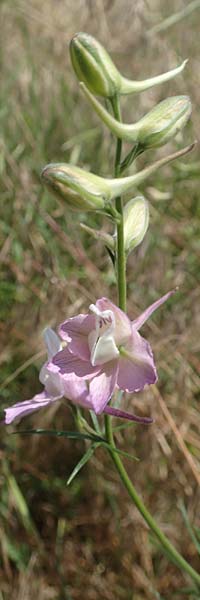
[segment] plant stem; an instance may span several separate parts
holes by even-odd
[[[117,259],[116,263],[117,267],[118,294],[119,302],[119,307],[124,311],[126,311],[126,258],[124,248],[124,229],[123,210],[123,206],[121,197],[116,197],[116,208],[121,217],[120,221],[117,225]],[[122,141],[119,139],[117,139],[114,174],[115,178],[120,177],[120,165],[121,159]],[[112,105],[115,118],[119,121],[121,121],[121,115],[120,110],[119,99],[116,95],[112,100]]]
[[[151,515],[138,495],[127,473],[119,456],[111,450],[109,450],[110,454],[119,474],[119,475],[131,498],[133,502],[157,538],[160,542],[162,546],[167,552],[171,559],[179,568],[183,570],[190,575],[195,582],[200,585],[200,576],[188,563],[175,548],[160,529],[154,519]],[[113,437],[112,426],[110,418],[105,419],[106,438],[113,447],[115,445]]]
[[[172,560],[179,568],[183,570],[200,586],[200,576],[189,564],[176,549],[160,529],[141,499],[138,495],[136,490],[128,475],[124,466],[118,454],[110,448],[109,452],[121,479],[130,497],[152,531]],[[117,226],[117,264],[118,284],[119,306],[122,310],[126,311],[126,261],[124,248],[123,207],[121,197],[116,199],[116,208],[121,216],[120,222]],[[112,422],[110,415],[105,415],[105,428],[106,438],[111,447],[116,447],[113,435]],[[120,173],[121,149],[122,149],[121,140],[117,140],[115,163],[115,177],[119,177]],[[118,96],[112,100],[113,113],[116,119],[121,120],[119,101]]]

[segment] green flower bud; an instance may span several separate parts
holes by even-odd
[[[110,202],[120,195],[130,191],[144,181],[161,167],[170,162],[191,151],[195,144],[193,144],[181,150],[159,160],[133,175],[128,177],[109,179],[105,179],[75,166],[68,164],[50,164],[45,167],[42,172],[42,179],[58,197],[65,200],[70,208],[81,211],[101,211],[116,217],[120,218],[119,214],[115,211]]]
[[[164,100],[157,105],[137,123],[138,131],[138,140],[141,145],[145,147],[160,147],[176,136],[179,131],[184,128],[191,115],[192,109],[190,98],[186,96],[173,96],[175,97],[168,98]]]
[[[124,212],[124,238],[125,250],[127,254],[139,245],[142,241],[146,233],[149,223],[149,208],[147,200],[142,196],[137,196],[136,198],[132,199],[125,205]]]
[[[120,74],[116,68],[109,55],[102,45],[93,37],[85,33],[77,33],[72,39],[70,43],[70,52],[72,64],[79,81],[83,81],[92,93],[105,97],[110,98],[117,94],[120,87]]]
[[[52,163],[46,166],[42,172],[42,179],[55,194],[66,201],[70,208],[74,210],[85,211],[93,211],[104,210],[105,206],[105,203],[109,201],[110,191],[106,184],[106,180],[77,167],[67,164]]]
[[[172,138],[184,127],[191,115],[191,103],[188,96],[176,96],[165,99],[156,106],[136,123],[131,125],[118,122],[101,104],[89,91],[82,82],[80,85],[89,101],[99,116],[112,132],[119,138],[126,141],[140,144],[144,150],[151,147],[159,147],[165,144]]]
[[[140,92],[171,79],[180,73],[184,68],[187,61],[185,61],[178,67],[170,71],[155,77],[141,81],[132,81],[122,76],[114,64],[104,47],[92,36],[82,32],[78,32],[72,39],[70,43],[70,52],[72,64],[75,72],[79,80],[85,83],[85,84],[93,94],[102,96],[108,98],[112,98],[117,94],[127,94]]]

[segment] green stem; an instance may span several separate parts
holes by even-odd
[[[188,563],[175,548],[160,529],[154,519],[151,515],[138,495],[127,473],[119,456],[111,450],[109,450],[110,454],[119,474],[120,477],[129,494],[129,495],[150,528],[154,533],[164,549],[165,549],[170,556],[173,562],[190,575],[195,582],[200,586],[200,576]],[[108,442],[113,446],[115,445],[113,437],[112,426],[110,418],[106,418],[105,423],[106,437]]]
[[[200,586],[200,576],[189,564],[176,549],[160,529],[141,499],[138,495],[136,490],[130,479],[118,454],[112,448],[116,448],[113,436],[112,424],[112,420],[109,415],[105,415],[105,428],[106,438],[111,447],[109,451],[110,454],[121,479],[130,497],[152,531],[172,560],[179,568],[183,570]],[[121,216],[120,222],[117,226],[117,266],[118,284],[119,306],[122,310],[126,311],[126,260],[124,248],[123,207],[121,197],[116,199],[116,208]],[[121,140],[117,140],[115,163],[115,177],[120,177],[120,172],[121,153],[122,147]],[[112,100],[113,113],[116,119],[121,120],[119,101],[118,96]]]
[[[124,247],[124,227],[123,210],[123,206],[121,196],[116,198],[116,209],[120,215],[120,221],[117,225],[117,259],[116,263],[117,267],[118,294],[119,300],[119,307],[124,311],[126,311],[126,259]],[[120,177],[120,167],[121,157],[122,143],[121,139],[117,139],[114,174],[115,178]],[[121,115],[120,110],[119,99],[116,95],[112,100],[112,105],[115,118],[119,121],[121,121]]]

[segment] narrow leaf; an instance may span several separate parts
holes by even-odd
[[[95,429],[97,433],[97,434],[101,434],[101,430],[98,420],[97,416],[94,412],[94,411],[91,410],[90,413],[91,419],[93,423]]]
[[[77,464],[73,470],[67,481],[67,485],[70,485],[73,480],[87,462],[89,461],[93,454],[97,446],[98,445],[94,444],[90,446],[84,454],[81,459]]]
[[[107,449],[117,453],[127,458],[138,461],[139,459],[136,457],[111,445],[107,442],[105,438],[96,435],[81,433],[74,431],[61,431],[41,429],[37,429],[35,430],[25,430],[14,432],[10,435],[22,434],[23,435],[29,435],[33,434],[40,435],[49,435],[49,436],[53,435],[57,437],[65,437],[69,439],[88,440],[96,443],[96,445],[101,445]]]
[[[131,427],[135,426],[135,422],[130,422],[126,423],[113,427],[113,432],[117,432],[121,430],[125,430]]]
[[[23,430],[15,432],[14,432],[10,435],[18,435],[16,434],[29,435],[34,434],[41,435],[41,434],[45,435],[61,437],[65,437],[71,439],[85,439],[90,440],[94,442],[102,442],[106,443],[105,439],[99,436],[94,434],[95,435],[85,433],[81,433],[76,431],[62,431],[52,430],[40,429],[37,429],[33,430]]]
[[[104,442],[101,442],[101,444],[98,444],[104,447],[109,450],[112,450],[112,452],[115,452],[126,458],[128,458],[132,460],[138,461],[141,460],[127,452],[121,450],[117,448],[116,447]]]

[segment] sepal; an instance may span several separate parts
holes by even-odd
[[[107,98],[111,98],[117,94],[120,88],[120,82],[121,78],[120,74],[106,50],[104,48],[95,38],[88,34],[80,32],[73,37],[70,43],[70,54],[73,67],[79,81],[83,81],[93,94],[99,95]]]
[[[125,206],[124,211],[124,240],[125,250],[127,254],[128,254],[141,243],[145,235],[148,228],[149,222],[149,206],[147,200],[142,196],[138,196],[129,201]]]

